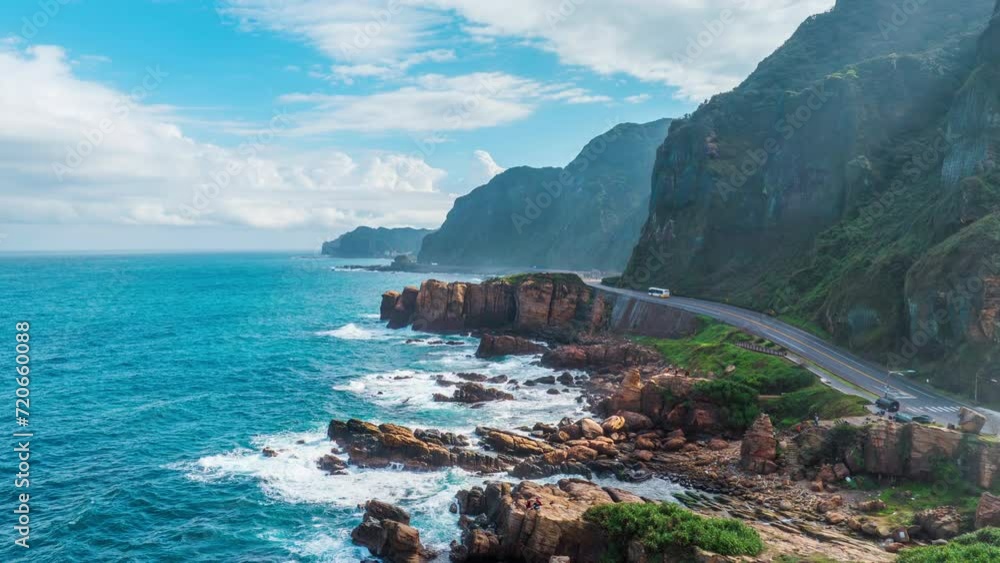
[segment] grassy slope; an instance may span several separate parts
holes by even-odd
[[[865,414],[864,405],[868,402],[861,398],[844,394],[818,382],[811,372],[782,358],[749,351],[734,345],[738,342],[755,342],[760,345],[767,345],[732,327],[702,317],[702,330],[690,337],[676,340],[641,337],[635,340],[658,350],[668,362],[702,375],[714,373],[719,380],[745,385],[759,394],[779,396],[760,401],[763,409],[771,415],[777,425],[789,426],[816,414],[826,419]],[[728,366],[736,366],[730,374],[724,374]]]

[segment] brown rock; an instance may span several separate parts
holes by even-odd
[[[981,496],[978,505],[975,517],[975,528],[978,529],[985,527],[1000,527],[1000,496],[996,496],[988,492],[984,492]]]
[[[616,414],[624,418],[626,430],[630,432],[638,432],[653,428],[655,423],[646,415],[630,411],[621,411]]]
[[[659,352],[632,342],[615,340],[614,341],[591,344],[574,344],[561,346],[544,354],[541,360],[543,365],[557,369],[611,368],[618,369],[655,365],[662,361]],[[638,410],[640,406],[638,401],[627,410]]]
[[[585,446],[573,446],[569,448],[568,453],[569,458],[576,461],[587,462],[595,460],[597,456],[597,451]]]
[[[592,419],[588,418],[583,418],[577,422],[582,436],[587,439],[592,439],[603,435],[603,431],[602,426]]]
[[[640,371],[636,368],[628,371],[612,396],[609,401],[609,409],[613,412],[619,413],[624,412],[633,412],[641,408],[641,399],[643,384]]]
[[[774,431],[769,417],[765,414],[761,414],[746,432],[741,445],[741,466],[746,470],[761,474],[773,473],[777,468],[774,462],[777,456],[777,442],[774,435]]]
[[[984,415],[966,407],[960,407],[959,414],[959,429],[963,432],[975,434],[979,434],[986,423],[987,419]]]
[[[398,296],[391,311],[388,311],[388,328],[401,328],[407,326],[411,323],[416,310],[418,289],[413,287],[406,287]],[[385,296],[383,296],[383,305],[385,302]]]
[[[719,451],[727,449],[729,446],[728,442],[719,438],[713,438],[707,442],[708,449],[715,451]]]
[[[914,515],[914,523],[918,525],[926,536],[932,539],[951,539],[959,534],[961,523],[961,518],[956,508],[949,506],[944,506],[925,510],[919,512]]]
[[[374,555],[396,563],[422,563],[431,559],[432,555],[420,542],[419,531],[408,525],[409,515],[401,509],[392,505],[373,500],[366,504],[366,510],[362,523],[352,531],[351,536],[354,543],[366,547]]]
[[[482,437],[484,442],[493,448],[497,452],[528,456],[545,454],[555,449],[547,443],[509,432],[485,427],[476,428],[476,433]]]
[[[840,512],[833,511],[825,512],[825,519],[829,524],[834,525],[839,525],[847,520],[847,516]]]
[[[380,320],[388,321],[390,318],[394,308],[395,308],[396,302],[400,295],[400,293],[396,291],[388,291],[382,294],[382,300],[380,306]]]
[[[650,462],[654,457],[654,452],[647,450],[635,450],[633,453],[633,457],[644,462]]]
[[[827,498],[821,499],[816,506],[816,511],[821,514],[829,512],[843,506],[843,498],[839,495],[834,495]]]
[[[613,415],[604,420],[601,425],[603,431],[605,435],[609,435],[619,432],[625,428],[625,419],[622,417],[617,415]]]
[[[512,355],[523,355],[540,354],[545,352],[546,348],[527,339],[519,337],[506,335],[501,335],[497,336],[488,334],[484,334],[476,351],[476,356],[480,358],[489,358]]]
[[[320,458],[317,463],[318,468],[330,474],[341,474],[347,469],[347,464],[339,458],[331,454],[327,454]]]
[[[658,448],[656,441],[654,439],[653,435],[644,435],[638,437],[635,441],[635,445],[636,449],[654,450]]]
[[[863,501],[856,504],[856,508],[860,511],[866,513],[874,513],[885,509],[886,507],[885,503],[879,499],[871,499],[873,500]]]
[[[682,437],[668,438],[663,444],[663,449],[667,451],[677,451],[683,448],[686,444],[686,439]]]

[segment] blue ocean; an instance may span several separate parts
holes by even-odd
[[[460,336],[461,346],[430,345],[435,336],[386,329],[377,317],[381,292],[418,284],[426,275],[355,271],[343,266],[365,261],[287,254],[125,254],[0,256],[0,339],[6,340],[3,423],[8,432],[31,430],[30,489],[12,488],[17,461],[12,436],[0,455],[0,473],[6,485],[0,520],[4,535],[0,561],[359,561],[369,554],[350,543],[350,530],[361,521],[358,505],[373,497],[400,504],[410,511],[425,543],[442,550],[458,535],[455,515],[447,511],[456,491],[487,479],[458,470],[423,473],[351,468],[349,476],[328,476],[316,467],[316,460],[332,448],[324,433],[330,419],[352,417],[470,433],[479,423],[511,427],[586,413],[573,394],[547,395],[545,389],[524,387],[515,400],[477,408],[431,401],[435,375],[466,371],[523,378],[547,374],[530,356],[489,362],[473,357],[477,340]],[[15,322],[30,321],[30,420],[28,428],[15,427]],[[30,550],[13,547],[15,492],[31,493]],[[664,499],[675,486],[657,479],[641,486],[643,494]],[[267,445],[280,455],[266,458],[260,451]]]

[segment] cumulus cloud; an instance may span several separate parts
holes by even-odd
[[[292,122],[279,112],[238,146],[228,147],[202,142],[185,134],[173,109],[146,103],[149,94],[171,75],[154,68],[129,91],[120,91],[74,76],[72,62],[62,48],[40,45],[23,50],[8,45],[0,50],[0,73],[17,88],[0,89],[0,172],[5,180],[0,188],[0,221],[38,223],[160,225],[170,226],[231,225],[268,229],[305,228],[344,229],[363,221],[371,224],[437,226],[450,206],[453,197],[436,189],[446,174],[415,156],[376,151],[353,154],[333,149],[306,151],[281,144]]]
[[[479,149],[481,150],[475,150],[473,154],[480,167],[481,176],[484,176],[486,181],[503,172],[506,169],[497,164],[492,156],[489,152]]]
[[[626,103],[633,104],[638,104],[643,103],[651,99],[651,95],[643,93],[645,94],[632,95],[625,97],[624,100]]]
[[[338,95],[293,93],[279,97],[279,103],[307,106],[289,115],[296,125],[291,129],[295,134],[312,135],[343,131],[373,132],[378,131],[432,132],[471,130],[505,124],[522,119],[533,113],[540,103],[551,101],[565,101],[571,103],[590,103],[610,101],[606,96],[592,96],[587,90],[567,84],[545,84],[535,80],[499,72],[481,72],[455,76],[429,74],[408,79],[406,85],[397,89],[365,95]]]
[[[334,60],[356,64],[399,59],[441,39],[443,22],[455,12],[467,21],[462,29],[472,41],[487,42],[504,36],[555,54],[564,64],[581,66],[606,75],[620,73],[678,88],[678,97],[696,101],[734,87],[766,56],[785,41],[805,18],[833,7],[835,0],[659,0],[607,0],[600,2],[577,0],[483,2],[479,0],[400,0],[381,7],[343,0],[323,2],[316,0],[228,0],[222,10],[245,28],[266,29],[302,38]]]

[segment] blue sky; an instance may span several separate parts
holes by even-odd
[[[317,249],[318,243],[361,224],[436,227],[454,200],[511,165],[558,166],[568,163],[588,140],[622,121],[642,122],[683,115],[713,93],[732,88],[809,15],[830,8],[830,0],[704,0],[515,1],[491,4],[469,0],[389,0],[378,2],[299,0],[14,0],[0,6],[0,71],[6,75],[0,96],[0,170],[10,180],[0,187],[0,247],[3,251],[82,249]]]

